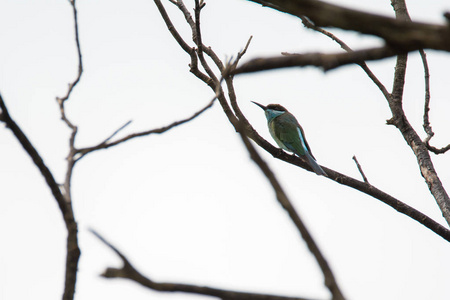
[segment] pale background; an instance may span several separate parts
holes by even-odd
[[[161,135],[153,135],[87,156],[76,166],[73,181],[73,196],[75,215],[79,223],[81,252],[76,299],[199,299],[204,297],[181,294],[163,294],[146,289],[126,280],[107,280],[98,276],[108,266],[119,266],[121,261],[86,229],[93,227],[125,253],[138,269],[155,281],[181,282],[254,292],[328,299],[319,268],[257,167],[251,162],[241,141],[227,120],[219,104],[212,108],[196,120]],[[77,146],[97,144],[128,120],[134,121],[122,134],[159,127],[191,115],[211,99],[212,91],[188,72],[189,58],[173,40],[152,1],[77,1],[84,73],[67,106],[67,115],[79,128]],[[450,244],[427,229],[377,200],[296,167],[277,160],[260,150],[280,180],[323,251],[348,299],[450,299]],[[239,104],[249,120],[261,134],[271,142],[262,110],[249,102],[280,103],[295,114],[304,128],[311,147],[320,164],[356,178],[361,178],[351,157],[356,155],[371,183],[446,225],[419,172],[414,156],[396,128],[384,124],[391,115],[382,94],[357,66],[347,66],[326,74],[312,67],[238,76],[235,81]],[[69,131],[60,119],[55,97],[64,95],[77,70],[71,5],[66,1],[0,0],[0,90],[13,117],[26,133],[59,181],[63,181]],[[66,230],[56,203],[37,169],[9,131],[2,124],[0,133],[0,299],[60,299],[63,291]],[[203,41],[225,60],[242,49],[250,35],[255,36],[244,60],[261,55],[275,55],[281,52],[340,51],[338,46],[325,37],[303,28],[298,19],[243,0],[209,0],[203,12]],[[450,143],[448,77],[450,54],[427,51],[431,75],[431,122],[436,135],[431,144],[440,147]],[[422,121],[424,91],[423,69],[419,55],[410,55],[404,104],[410,121],[423,138]],[[448,0],[416,1],[407,2],[413,20],[443,23],[443,12],[450,9]],[[392,16],[390,1],[368,1],[346,0],[335,3]],[[390,91],[395,58],[368,64]],[[445,187],[450,188],[450,158],[450,153],[431,157]],[[336,34],[356,48],[379,44],[378,40],[336,30]],[[164,2],[181,33],[190,42],[189,28],[172,4]]]

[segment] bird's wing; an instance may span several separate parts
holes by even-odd
[[[279,125],[274,127],[274,132],[278,139],[289,149],[298,155],[305,155],[306,152],[310,152],[309,146],[305,140],[303,130],[296,119],[290,115],[283,115],[282,118],[277,117],[278,120],[275,120]]]

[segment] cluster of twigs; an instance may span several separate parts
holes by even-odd
[[[169,30],[178,44],[190,57],[190,72],[212,89],[214,97],[206,106],[189,117],[160,128],[130,134],[120,138],[114,137],[132,122],[127,122],[98,144],[82,148],[76,148],[77,127],[66,114],[65,105],[82,76],[83,68],[75,0],[69,0],[72,7],[75,27],[75,36],[78,58],[78,72],[74,81],[70,82],[66,95],[57,99],[62,120],[71,130],[65,180],[62,184],[57,182],[37,151],[10,115],[3,99],[0,94],[0,120],[11,130],[40,171],[58,204],[68,231],[64,300],[73,299],[80,253],[77,235],[77,223],[72,209],[71,182],[74,165],[85,156],[95,151],[112,147],[138,137],[162,133],[190,121],[200,115],[218,101],[231,124],[240,135],[253,161],[257,164],[272,186],[278,202],[287,212],[322,270],[325,285],[330,292],[332,299],[345,299],[329,265],[303,222],[283,190],[275,175],[258,154],[249,139],[278,159],[311,171],[308,165],[300,158],[290,155],[274,147],[256,132],[240,110],[233,84],[235,74],[278,68],[311,65],[327,70],[351,63],[358,64],[384,95],[393,115],[387,122],[397,127],[416,156],[421,173],[448,223],[450,224],[450,200],[431,162],[429,151],[439,154],[450,150],[450,145],[439,149],[428,144],[434,135],[429,119],[430,92],[428,67],[424,48],[450,51],[450,30],[448,25],[433,25],[410,22],[404,0],[391,0],[396,15],[395,19],[373,15],[336,6],[313,0],[289,0],[253,1],[277,10],[298,16],[306,27],[325,35],[337,42],[346,51],[338,54],[285,54],[278,57],[254,59],[244,64],[239,64],[251,41],[251,37],[234,61],[222,62],[212,49],[203,44],[200,18],[205,2],[196,0],[193,17],[182,0],[169,0],[183,15],[191,29],[192,45],[181,36],[172,22],[161,0],[153,0]],[[116,253],[123,262],[123,268],[108,268],[103,275],[108,278],[128,278],[154,290],[168,292],[182,292],[213,296],[225,299],[306,299],[225,290],[184,284],[155,282],[138,272],[124,255],[97,233],[93,231],[95,235]],[[407,52],[419,50],[423,61],[425,77],[424,129],[427,135],[423,142],[409,123],[402,107],[403,90],[406,68]],[[379,200],[422,224],[446,240],[450,242],[450,231],[424,214],[370,184],[355,156],[355,162],[363,178],[363,182],[325,167],[328,179],[358,190]],[[381,37],[387,43],[383,47],[356,51],[352,50],[340,39],[321,27],[332,26]],[[392,93],[380,82],[365,63],[366,60],[378,59],[398,55]],[[224,92],[223,83],[228,93]]]

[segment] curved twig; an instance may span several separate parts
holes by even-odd
[[[140,137],[146,136],[152,134],[161,134],[173,128],[188,122],[194,119],[213,106],[214,103],[217,98],[215,96],[207,105],[187,118],[177,121],[165,126],[158,128],[130,134],[122,138],[118,139],[114,141],[109,141],[117,132],[121,130],[132,121],[129,121],[117,130],[115,132],[102,142],[94,146],[83,148],[77,149],[77,156],[76,160],[78,161],[86,155],[95,151],[109,148],[120,144],[135,138]]]

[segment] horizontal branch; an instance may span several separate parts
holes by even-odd
[[[323,27],[335,27],[347,30],[351,30],[366,34],[374,35],[383,39],[391,46],[403,51],[411,51],[421,49],[430,49],[450,51],[450,27],[447,25],[440,25],[416,22],[411,22],[346,8],[316,0],[271,0],[267,1],[255,0],[248,0],[298,17],[305,16],[312,20],[315,25]]]
[[[134,268],[125,256],[115,247],[108,242],[99,234],[95,231],[91,229],[90,231],[101,241],[118,255],[121,259],[123,263],[122,268],[107,268],[101,276],[108,278],[123,278],[131,280],[153,290],[164,292],[179,292],[217,297],[222,299],[233,300],[308,300],[307,298],[297,297],[288,297],[272,295],[241,292],[220,289],[203,286],[175,283],[170,283],[156,282],[146,277]]]
[[[326,54],[320,53],[294,54],[264,58],[259,58],[253,59],[241,65],[234,70],[230,70],[229,73],[234,74],[247,73],[280,68],[314,66],[319,67],[326,71],[345,65],[354,63],[359,64],[365,63],[363,61],[378,60],[394,56],[400,53],[396,50],[387,46],[367,49],[341,53]]]

